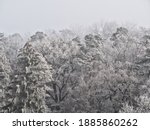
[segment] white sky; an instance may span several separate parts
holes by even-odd
[[[21,33],[30,32],[41,30],[54,29],[59,29],[69,27],[72,25],[89,25],[103,21],[115,21],[119,23],[125,23],[127,22],[148,27],[150,27],[150,0],[0,0],[0,32],[9,33],[13,33],[17,32]]]

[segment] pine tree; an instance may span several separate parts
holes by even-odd
[[[51,66],[49,66],[41,54],[34,50],[31,44],[30,43],[26,43],[24,47],[21,50],[19,55],[18,56],[18,70],[16,76],[15,83],[14,81],[16,88],[16,95],[17,95],[14,101],[15,104],[14,109],[15,111],[20,112],[28,112],[26,113],[33,112],[47,112],[45,100],[46,90],[49,87],[46,87],[46,84],[52,81],[52,79]]]
[[[11,93],[11,90],[9,90],[9,86],[10,78],[11,68],[9,62],[6,57],[4,51],[4,50],[0,45],[0,112],[5,112],[9,111],[9,108],[7,107],[6,106],[10,104],[11,100],[9,100],[9,93]]]

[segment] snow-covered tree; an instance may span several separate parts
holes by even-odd
[[[46,85],[53,80],[52,79],[52,75],[51,66],[47,64],[47,63],[41,54],[34,50],[34,49],[31,44],[27,42],[24,47],[20,50],[20,54],[18,56],[18,63],[17,72],[15,76],[16,78],[15,85],[17,89],[16,92],[16,96],[14,100],[15,105],[14,108],[17,112],[47,112],[46,99],[45,101],[46,94],[46,90],[49,89],[51,89]]]
[[[2,48],[0,44],[0,112],[9,112],[9,107],[6,105],[9,105],[12,101],[9,96],[11,96],[10,93],[11,95],[11,90],[9,89],[10,77],[12,71],[10,65],[10,64],[7,58],[6,57],[3,47]]]

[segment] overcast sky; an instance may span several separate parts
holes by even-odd
[[[150,27],[150,0],[0,0],[0,32],[9,33],[13,33],[17,32],[22,33],[31,32],[40,30],[55,29],[60,29],[69,27],[72,25],[88,25],[101,22],[102,21],[115,21],[119,23],[127,23],[125,22],[141,25],[146,27]]]

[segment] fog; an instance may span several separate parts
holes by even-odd
[[[20,33],[33,32],[38,30],[57,29],[67,28],[76,25],[90,25],[95,23],[104,22],[114,21],[118,23],[131,23],[136,24],[141,26],[150,27],[150,0],[0,0],[0,31],[6,33],[13,33],[17,32]]]

